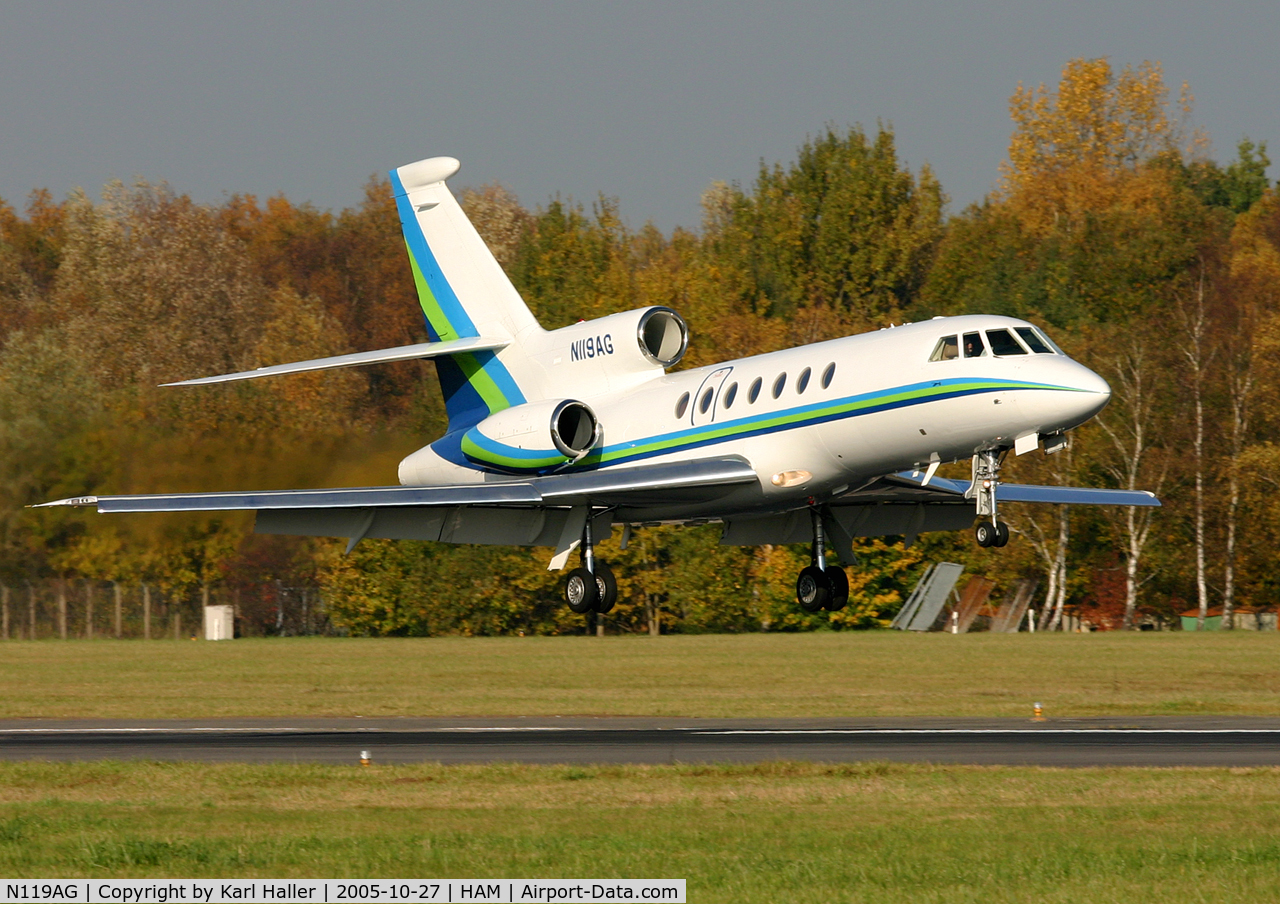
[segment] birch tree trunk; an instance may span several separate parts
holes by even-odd
[[[1229,630],[1232,626],[1232,616],[1234,607],[1235,569],[1237,553],[1237,532],[1240,502],[1239,460],[1244,448],[1250,424],[1250,399],[1253,388],[1253,376],[1249,362],[1245,361],[1230,381],[1231,416],[1230,458],[1227,469],[1228,489],[1224,559],[1223,612],[1222,627]]]
[[[1193,419],[1192,451],[1194,474],[1194,536],[1198,611],[1197,630],[1203,630],[1208,608],[1208,589],[1206,567],[1206,535],[1204,505],[1204,378],[1209,356],[1205,348],[1205,263],[1201,261],[1200,274],[1192,306],[1180,310],[1185,343],[1183,349],[1190,373],[1190,384]]]
[[[1114,377],[1120,392],[1113,391],[1113,398],[1118,396],[1119,410],[1114,418],[1099,419],[1100,425],[1109,437],[1115,456],[1107,468],[1119,486],[1128,490],[1145,489],[1160,494],[1166,474],[1166,467],[1162,464],[1154,478],[1148,473],[1156,451],[1151,444],[1154,398],[1148,386],[1149,371],[1153,366],[1141,345],[1136,345],[1115,362]],[[1130,506],[1125,508],[1123,519],[1126,591],[1123,629],[1132,630],[1140,586],[1146,581],[1141,576],[1141,562],[1150,536],[1153,520],[1153,508]]]

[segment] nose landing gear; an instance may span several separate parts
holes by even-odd
[[[821,516],[817,509],[811,509],[814,538],[811,554],[811,564],[801,571],[797,580],[796,592],[798,604],[807,612],[815,613],[824,610],[839,611],[847,605],[849,593],[848,578],[841,567],[828,565],[825,560],[825,534]]]
[[[1006,546],[1010,537],[1010,532],[1007,524],[999,521],[993,523],[984,521],[978,523],[975,527],[975,540],[980,547],[987,548],[994,547],[998,548]]]
[[[981,521],[975,527],[975,539],[980,548],[1003,547],[1010,541],[1009,525],[997,519],[997,488],[999,484],[999,472],[1003,458],[1008,449],[985,450],[973,456],[972,481],[967,495],[975,500],[978,518],[990,519]]]

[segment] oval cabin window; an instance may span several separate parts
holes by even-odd
[[[675,415],[678,420],[683,417],[687,409],[690,398],[690,393],[686,392],[680,396],[675,408]]]
[[[729,386],[725,393],[723,405],[724,409],[728,409],[733,405],[739,385],[735,382]]]

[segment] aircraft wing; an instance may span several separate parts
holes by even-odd
[[[647,504],[712,499],[759,479],[749,464],[739,456],[695,461],[612,469],[456,486],[424,487],[405,486],[247,492],[68,497],[33,507],[93,506],[103,513],[306,510],[456,507],[460,506],[523,507],[544,505],[571,506],[590,502],[596,505],[624,504],[642,497]]]
[[[916,472],[902,472],[881,478],[846,493],[832,501],[832,505],[853,505],[873,502],[972,503],[964,497],[972,482],[935,477],[926,485],[922,485],[923,475]],[[1159,499],[1151,492],[1112,489],[1027,485],[1001,482],[996,493],[999,502],[1014,502],[1161,507]]]
[[[968,529],[975,521],[975,501],[964,496],[971,482],[935,477],[924,485],[922,472],[903,472],[879,477],[845,491],[828,502],[825,520],[829,544],[838,552],[844,564],[854,563],[851,545],[854,538],[901,535],[911,544],[919,533]],[[736,545],[784,544],[809,542],[812,536],[809,514],[805,509],[785,513],[727,518],[721,543]],[[1001,483],[997,495],[999,502],[1017,502],[1157,506],[1161,505],[1153,494],[1141,491],[1024,485]]]

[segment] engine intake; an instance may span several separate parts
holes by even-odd
[[[461,441],[461,450],[468,459],[483,466],[517,473],[540,472],[579,460],[588,454],[597,444],[600,437],[600,427],[594,411],[583,402],[571,399],[530,402],[509,408],[492,415],[465,432]]]
[[[673,366],[681,360],[687,350],[688,338],[687,324],[676,311],[663,307],[654,307],[645,311],[638,323],[638,338],[641,351],[650,361],[663,367]]]
[[[574,400],[565,400],[558,404],[551,415],[551,438],[557,449],[566,456],[575,460],[585,454],[596,442],[598,430],[598,423],[594,412],[584,403]]]

